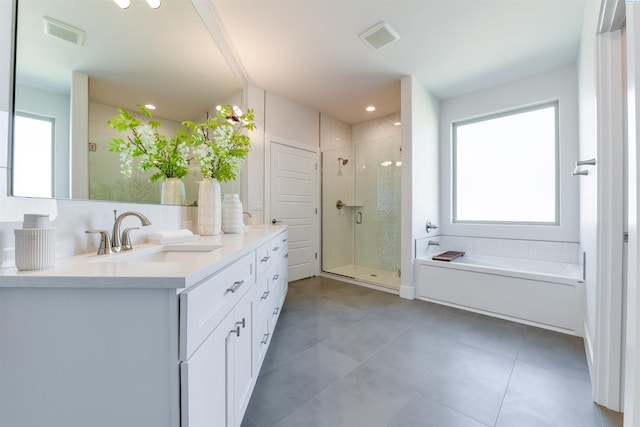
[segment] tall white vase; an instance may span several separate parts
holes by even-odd
[[[181,179],[177,178],[166,178],[162,183],[161,204],[176,205],[186,205],[186,195],[184,183]]]
[[[238,194],[225,194],[223,199],[222,208],[222,231],[225,233],[239,233],[243,231],[244,224],[243,223],[243,207]]]
[[[198,233],[201,235],[216,235],[221,234],[222,216],[221,214],[222,210],[221,193],[220,184],[217,180],[209,178],[205,178],[199,183],[198,202]]]

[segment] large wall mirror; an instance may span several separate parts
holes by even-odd
[[[112,0],[18,0],[17,5],[12,194],[18,196],[86,199],[149,203],[160,203],[161,182],[149,183],[150,172],[135,171],[129,179],[121,175],[119,154],[108,151],[112,137],[124,137],[107,125],[108,119],[117,114],[117,107],[137,112],[136,104],[154,104],[152,115],[162,123],[160,131],[170,137],[184,120],[204,121],[208,115],[215,114],[215,106],[224,103],[240,105],[242,88],[217,47],[192,2],[188,0],[164,0],[159,8],[153,9],[143,0],[133,0],[128,8],[122,9]],[[197,164],[191,161],[188,176],[184,178],[188,205],[196,202],[197,184],[201,177]],[[240,192],[240,182],[235,182],[223,187],[223,192]]]

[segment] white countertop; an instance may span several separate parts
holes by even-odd
[[[223,234],[216,236],[202,236],[197,240],[184,243],[191,246],[198,245],[220,245],[224,247],[213,251],[194,253],[188,263],[180,262],[129,262],[125,260],[118,262],[104,262],[105,258],[114,258],[127,254],[98,255],[91,253],[58,260],[52,268],[33,271],[19,271],[15,268],[0,269],[0,287],[19,287],[128,288],[187,288],[197,283],[258,247],[287,228],[283,226],[259,225],[247,227],[245,232],[238,234]],[[132,253],[156,246],[146,243],[135,245]]]

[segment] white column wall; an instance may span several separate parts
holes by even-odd
[[[402,157],[402,177],[401,250],[402,276],[400,294],[402,298],[413,299],[416,295],[413,273],[413,260],[415,256],[415,240],[427,236],[425,226],[427,219],[436,224],[440,224],[439,207],[439,157],[438,128],[439,106],[438,100],[434,97],[412,77],[402,78],[401,85]],[[434,236],[439,233],[430,232],[429,236]]]

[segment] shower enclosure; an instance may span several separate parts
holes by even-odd
[[[394,289],[400,288],[400,230],[401,162],[400,135],[395,135],[322,152],[322,271],[363,282]]]

